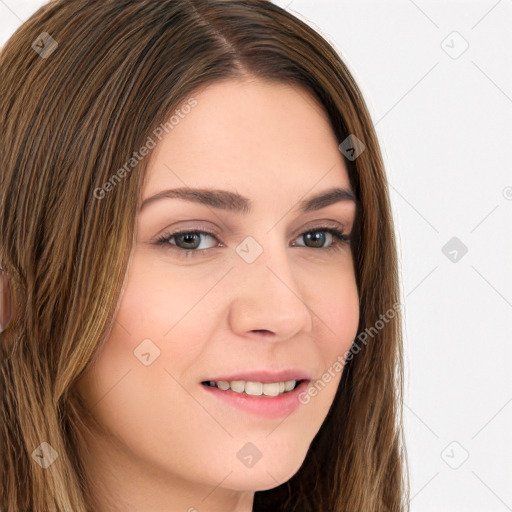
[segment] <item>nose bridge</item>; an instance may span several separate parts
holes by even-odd
[[[233,330],[241,334],[257,330],[272,331],[280,339],[290,338],[300,331],[311,331],[311,314],[303,296],[290,260],[289,249],[277,232],[271,231],[270,234],[258,235],[258,240],[248,235],[236,249],[235,268],[234,279],[238,280],[231,303],[230,318]]]

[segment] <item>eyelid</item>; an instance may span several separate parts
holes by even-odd
[[[185,233],[189,234],[190,233],[208,234],[209,235],[216,239],[221,246],[225,245],[220,241],[219,236],[216,232],[207,228],[201,227],[186,227],[184,228],[178,228],[164,231],[161,235],[157,236],[155,240],[156,242],[161,239],[165,237],[173,237],[173,236]]]
[[[338,221],[317,219],[307,223],[300,228],[297,235],[303,234],[305,232],[317,229],[328,228],[332,228],[341,230],[345,232],[345,224]]]
[[[318,230],[328,228],[336,229],[341,231],[346,235],[348,230],[345,229],[347,224],[337,221],[325,219],[316,219],[308,222],[300,228],[294,231],[290,236],[294,238],[310,231]],[[165,229],[161,235],[155,236],[151,242],[155,242],[165,236],[169,236],[183,233],[204,232],[216,238],[221,244],[218,232],[213,229],[196,224],[192,226],[184,226],[175,229],[171,227]],[[246,235],[241,234],[241,242]]]

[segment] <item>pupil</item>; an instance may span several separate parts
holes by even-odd
[[[315,247],[322,247],[324,243],[325,239],[325,234],[321,232],[311,232],[306,235],[310,240],[311,241],[316,244]]]
[[[196,248],[198,244],[194,245],[194,236],[196,239],[196,243],[199,236],[199,234],[195,233],[186,233],[179,235],[182,241],[183,239],[185,244],[191,244],[195,246],[191,248]]]

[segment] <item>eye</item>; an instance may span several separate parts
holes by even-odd
[[[200,247],[205,238],[215,240],[218,246],[223,246],[216,235],[207,231],[199,230],[190,230],[164,234],[153,243],[156,245],[169,248],[177,253],[181,257],[194,257],[208,254],[211,249],[215,248],[215,243],[207,247]],[[293,241],[292,246],[331,251],[340,250],[345,246],[350,245],[350,237],[344,234],[341,230],[325,227],[320,227],[302,233],[296,240],[303,238],[307,243],[299,244]],[[327,242],[328,246],[324,247]]]
[[[344,234],[341,230],[330,228],[316,228],[316,229],[308,231],[300,235],[298,238],[304,237],[309,242],[315,244],[310,248],[317,248],[327,250],[338,250],[350,243],[350,237]],[[328,247],[322,247],[325,242],[331,243]],[[298,246],[303,246],[299,244]]]
[[[157,245],[162,245],[169,244],[175,246],[188,254],[192,252],[207,251],[210,247],[201,247],[201,238],[208,237],[219,241],[217,237],[211,233],[204,231],[194,230],[196,231],[182,231],[169,234],[165,234],[156,241]]]

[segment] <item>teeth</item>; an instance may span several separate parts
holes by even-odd
[[[266,383],[261,387],[263,387],[263,391],[266,396],[278,396],[280,393],[280,383]]]
[[[292,380],[290,381],[286,381],[284,384],[284,391],[290,391],[295,388],[296,381]]]
[[[244,393],[253,396],[260,396],[262,395],[275,397],[292,390],[295,388],[297,381],[293,380],[283,382],[266,383],[249,381],[209,381],[208,384],[213,387],[217,387],[220,389],[225,391],[230,389],[235,392],[240,393]]]
[[[245,385],[245,381],[232,381],[229,383],[230,385],[231,390],[239,393],[243,393],[244,391]]]
[[[250,382],[245,382],[245,393],[249,395],[255,396],[259,396],[262,395],[264,386],[262,383],[258,382],[252,382],[248,381]]]

